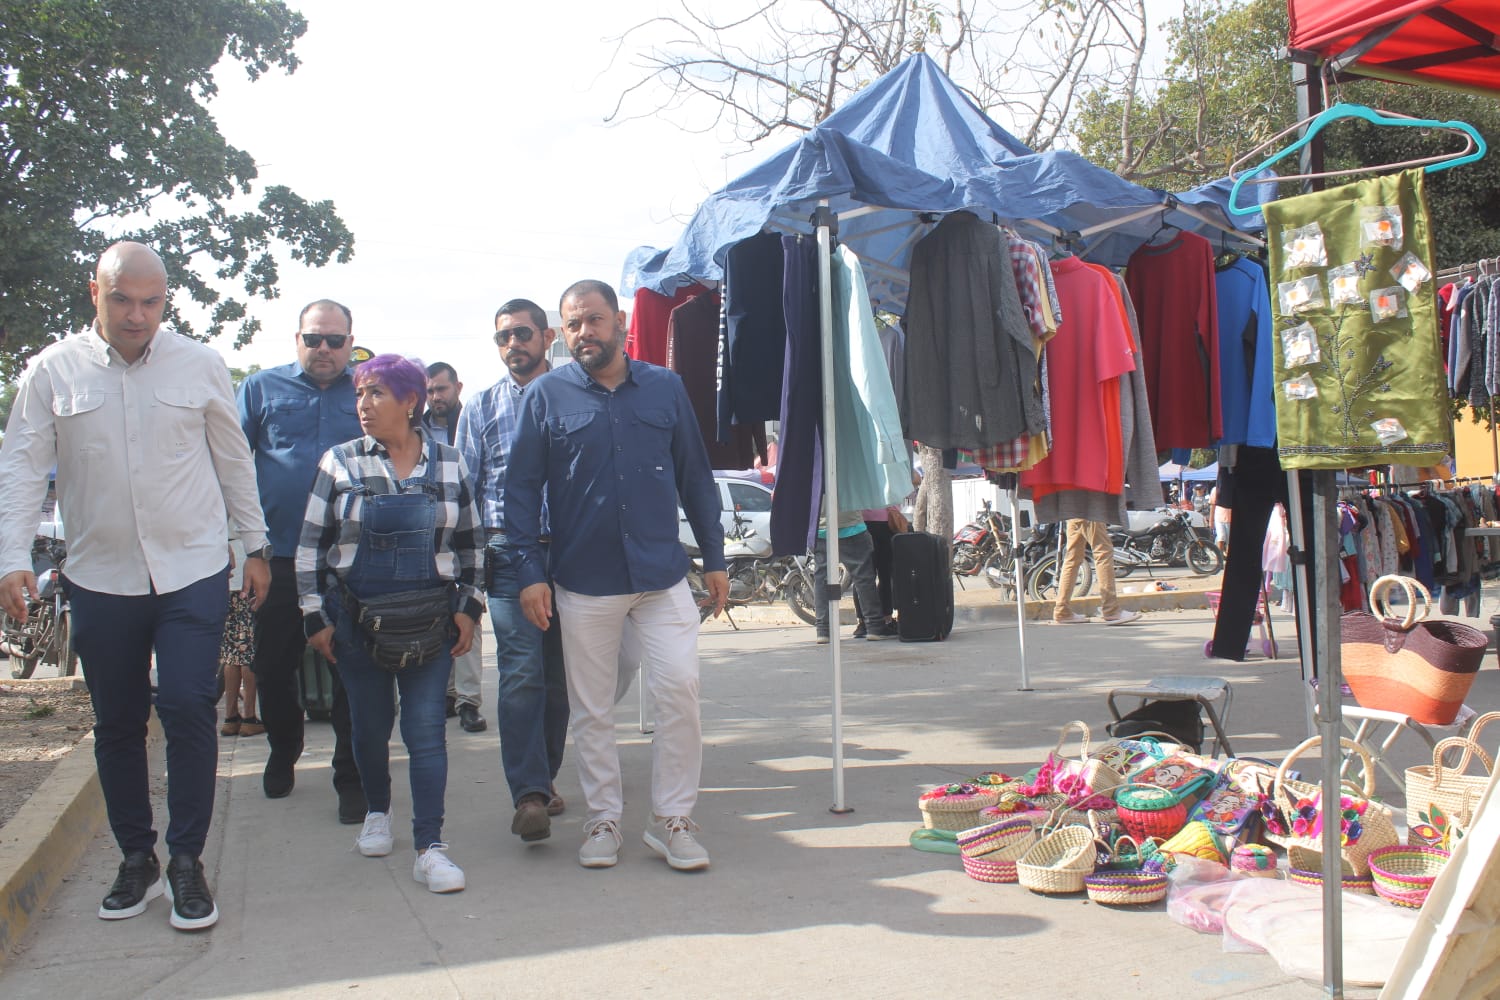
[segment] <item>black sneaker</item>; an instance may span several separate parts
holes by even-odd
[[[459,706],[458,715],[461,727],[468,732],[475,733],[485,731],[487,727],[487,722],[479,713],[475,706],[466,703]]]
[[[153,851],[147,851],[127,852],[119,868],[117,877],[99,908],[98,914],[101,919],[114,920],[131,918],[145,911],[149,901],[163,895],[163,887],[159,862]]]
[[[295,777],[294,765],[297,755],[285,755],[273,749],[270,754],[263,773],[263,790],[266,797],[274,799],[288,796],[294,787]]]
[[[887,622],[868,630],[865,638],[870,641],[877,641],[899,639],[899,628],[893,623]]]
[[[173,905],[170,921],[172,927],[185,931],[204,930],[214,925],[218,918],[217,908],[206,882],[203,867],[198,858],[184,854],[171,856],[167,869],[166,894]]]
[[[360,824],[364,822],[368,809],[367,801],[362,787],[356,786],[336,788],[338,799],[338,821],[345,825]]]
[[[861,639],[865,638],[867,634],[867,630],[864,622],[862,621],[856,625],[856,626],[852,633],[851,638],[856,639]]]

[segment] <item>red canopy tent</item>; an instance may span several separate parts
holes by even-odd
[[[1500,0],[1289,0],[1290,26],[1289,47],[1297,54],[1310,54],[1339,74],[1347,73],[1392,81],[1500,94]]]

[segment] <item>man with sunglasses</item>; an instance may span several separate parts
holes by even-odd
[[[516,555],[505,534],[504,501],[510,454],[526,389],[534,379],[551,369],[546,356],[555,337],[542,307],[527,299],[512,299],[496,312],[494,339],[507,373],[471,401],[458,416],[457,445],[473,480],[487,537],[488,605],[495,634],[499,685],[497,722],[500,733],[502,763],[515,809],[511,830],[526,843],[546,839],[550,834],[550,817],[562,812],[565,806],[553,783],[562,763],[569,713],[559,628],[543,631],[527,620],[520,607]]]
[[[283,798],[291,792],[295,781],[294,766],[304,747],[304,719],[297,678],[306,646],[294,568],[294,554],[320,457],[330,448],[363,435],[357,416],[350,357],[353,350],[352,315],[347,307],[326,298],[310,303],[301,311],[296,339],[297,361],[252,374],[241,383],[238,400],[242,427],[255,458],[260,495],[270,535],[271,591],[256,616],[256,648],[253,665],[270,753],[263,775],[263,791],[268,798]],[[340,823],[363,823],[367,806],[352,752],[348,701],[335,667],[330,666],[333,682],[332,723],[336,739],[332,765]]]

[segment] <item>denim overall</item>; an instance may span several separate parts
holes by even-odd
[[[418,851],[441,841],[447,766],[445,738],[445,695],[453,658],[446,650],[431,662],[392,674],[373,663],[337,595],[325,602],[335,620],[335,648],[338,668],[349,697],[355,757],[370,812],[390,812],[389,741],[395,713],[392,685],[399,689],[401,734],[409,756],[414,845]],[[440,486],[431,479],[437,456],[429,453],[423,477],[405,480],[399,485],[409,492],[375,495],[358,483],[346,502],[345,518],[356,494],[363,503],[360,537],[352,565],[342,573],[341,583],[357,596],[366,597],[441,585],[433,549]]]

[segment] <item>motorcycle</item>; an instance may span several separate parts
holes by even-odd
[[[989,500],[984,500],[974,519],[954,533],[952,550],[952,571],[957,577],[981,576],[992,586],[1002,586],[1001,582],[989,572],[992,567],[1002,567],[1009,562],[1011,545],[1009,519],[995,512]]]
[[[725,536],[726,572],[729,578],[730,589],[725,609],[745,606],[751,603],[771,603],[781,596],[789,574],[791,560],[787,558],[772,558],[770,540],[761,536],[737,510],[733,513],[733,527]],[[695,600],[701,601],[707,598],[700,555],[696,547],[687,547],[692,561],[688,581]],[[713,609],[700,604],[700,620],[706,620]]]
[[[1178,510],[1170,513],[1160,521],[1145,528],[1135,530],[1119,528],[1109,531],[1115,551],[1115,576],[1126,577],[1138,567],[1145,568],[1149,574],[1152,568],[1186,565],[1195,575],[1211,575],[1222,569],[1224,560],[1221,551],[1192,526],[1190,513]]]
[[[0,645],[9,656],[12,676],[16,678],[31,678],[40,663],[45,662],[54,666],[58,676],[72,676],[77,672],[78,658],[72,643],[71,613],[61,583],[61,571],[66,555],[66,545],[53,524],[44,524],[34,541],[32,553],[34,573],[37,579],[37,592],[28,599],[26,621],[18,622],[8,614],[0,613]]]
[[[1037,524],[1031,538],[1022,549],[1022,557],[1026,566],[1025,583],[1027,595],[1030,600],[1048,602],[1055,600],[1061,571],[1064,537],[1059,523]],[[1071,596],[1087,596],[1092,590],[1094,573],[1091,553],[1087,553],[1079,565]],[[1013,573],[1013,566],[1003,568],[1001,572],[1008,574]]]

